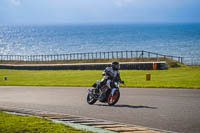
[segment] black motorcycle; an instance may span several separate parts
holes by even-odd
[[[87,102],[87,103],[91,105],[95,103],[98,100],[103,103],[108,103],[108,105],[115,105],[118,101],[120,97],[119,84],[119,82],[115,81],[111,81],[110,83],[110,87],[109,89],[108,85],[105,85],[100,88],[99,89],[100,83],[100,81],[98,81],[92,86],[95,88],[91,89],[88,89]]]

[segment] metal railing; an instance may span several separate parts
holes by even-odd
[[[0,61],[42,61],[66,61],[77,60],[81,60],[100,59],[122,59],[139,58],[165,58],[163,59],[169,58],[173,60],[175,60],[181,63],[184,63],[184,58],[179,56],[172,56],[155,53],[147,51],[112,51],[108,52],[98,52],[80,53],[61,54],[53,55],[0,55]]]
[[[200,58],[196,57],[184,57],[183,59],[183,63],[186,65],[200,65]]]

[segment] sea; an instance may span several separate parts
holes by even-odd
[[[96,52],[119,51],[130,51],[143,50],[167,55],[200,58],[200,23],[170,23],[166,24],[152,23],[150,24],[63,24],[41,25],[0,25],[0,55],[35,55],[64,54],[73,53]]]

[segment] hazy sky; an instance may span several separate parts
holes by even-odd
[[[37,24],[72,23],[127,23],[150,22],[200,22],[200,0],[0,0],[0,24]]]

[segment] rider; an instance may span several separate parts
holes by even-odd
[[[120,77],[120,71],[119,73],[120,66],[119,62],[114,61],[113,63],[112,61],[111,67],[106,67],[106,68],[103,73],[103,77],[104,76],[100,83],[99,89],[100,88],[104,85],[107,84],[108,87],[111,88],[110,85],[111,80],[113,80],[117,82],[119,82],[123,84],[124,84],[124,80],[123,82]]]

